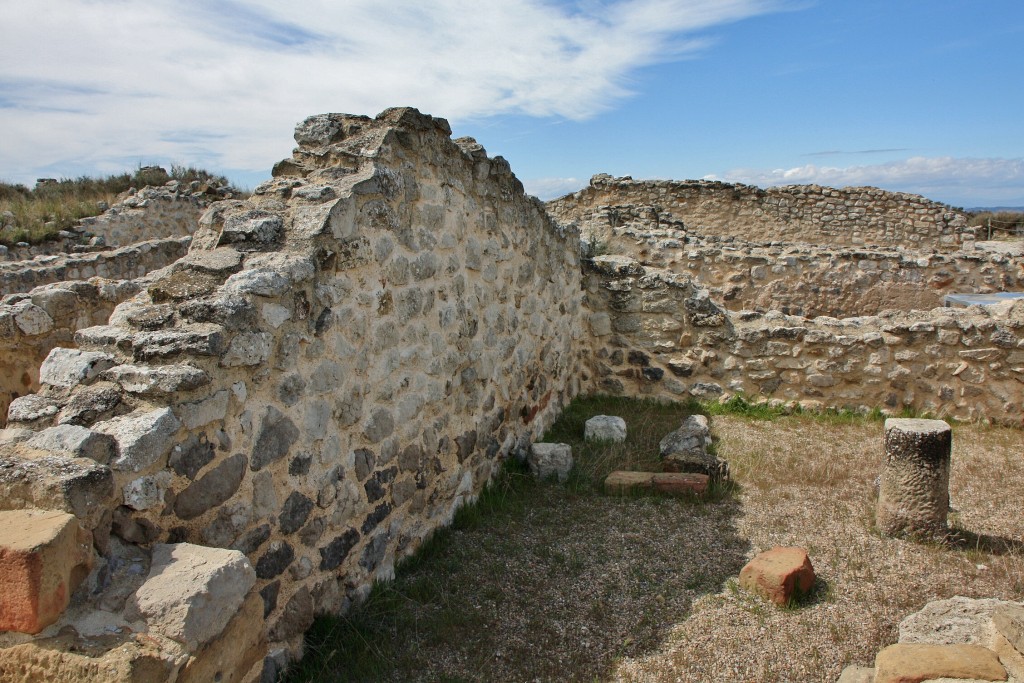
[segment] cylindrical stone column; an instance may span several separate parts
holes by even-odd
[[[877,525],[882,534],[889,536],[913,535],[934,537],[946,534],[949,503],[949,473],[951,450],[951,429],[946,422],[939,420],[889,418],[885,422],[885,464],[881,474],[876,516]]]

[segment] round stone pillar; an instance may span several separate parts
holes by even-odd
[[[876,511],[876,522],[881,533],[888,536],[913,535],[940,537],[946,533],[949,504],[949,473],[951,450],[951,430],[946,422],[939,420],[889,418],[885,422],[885,463],[881,474],[879,494]]]

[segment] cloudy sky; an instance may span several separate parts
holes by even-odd
[[[1024,205],[1024,3],[1019,0],[462,0],[147,0],[0,0],[0,179],[31,184],[36,178],[117,172],[143,164],[196,164],[222,173],[251,188],[268,176],[272,163],[290,154],[292,126],[307,115],[329,111],[374,114],[391,105],[409,105],[449,119],[456,135],[472,135],[493,154],[505,155],[529,190],[545,199],[581,187],[595,173],[683,179],[707,177],[762,185],[818,182],[835,186],[867,184],[922,194],[960,206]]]

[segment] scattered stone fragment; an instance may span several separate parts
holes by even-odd
[[[948,678],[987,681],[1007,681],[1007,673],[994,652],[980,645],[939,645],[914,643],[892,645],[880,651],[875,660],[875,683],[918,683],[932,679]]]
[[[662,439],[659,445],[659,449],[664,470],[668,472],[684,472],[706,474],[714,480],[727,480],[729,476],[728,463],[719,459],[713,454],[708,452],[711,441],[708,419],[702,415],[691,415],[684,420],[679,428]]]
[[[796,547],[777,547],[756,555],[740,572],[739,579],[740,586],[778,605],[786,605],[810,591],[815,581],[815,572],[805,549]]]
[[[4,596],[0,603],[0,631],[16,631],[24,633],[37,633],[56,620],[68,605],[71,595],[92,566],[92,538],[89,532],[81,528],[73,515],[57,511],[16,510],[0,512],[0,583]]]
[[[565,482],[573,465],[573,460],[571,446],[567,444],[555,443],[535,443],[531,445],[527,461],[532,474],[542,480],[554,477],[561,483]]]
[[[256,575],[247,558],[239,551],[204,547],[185,543],[173,544],[159,544],[154,547],[151,569],[147,580],[135,593],[128,605],[129,612],[146,620],[149,627],[185,645],[190,652],[196,652],[201,646],[220,634],[231,619],[240,609],[249,591],[255,583]]]
[[[585,424],[585,432],[584,436],[586,441],[605,441],[618,443],[626,440],[626,423],[621,417],[600,415],[588,419]]]

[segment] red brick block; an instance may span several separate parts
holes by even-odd
[[[0,631],[15,631],[27,633],[37,633],[56,621],[67,606],[73,591],[88,572],[92,564],[92,539],[90,531],[81,529],[75,516],[63,512],[35,510],[0,511],[0,582],[3,592],[0,602]]]
[[[814,584],[815,572],[805,549],[796,547],[776,547],[753,558],[740,572],[739,583],[741,587],[759,595],[779,605],[785,605],[791,601],[798,590],[802,593],[808,592]]]

